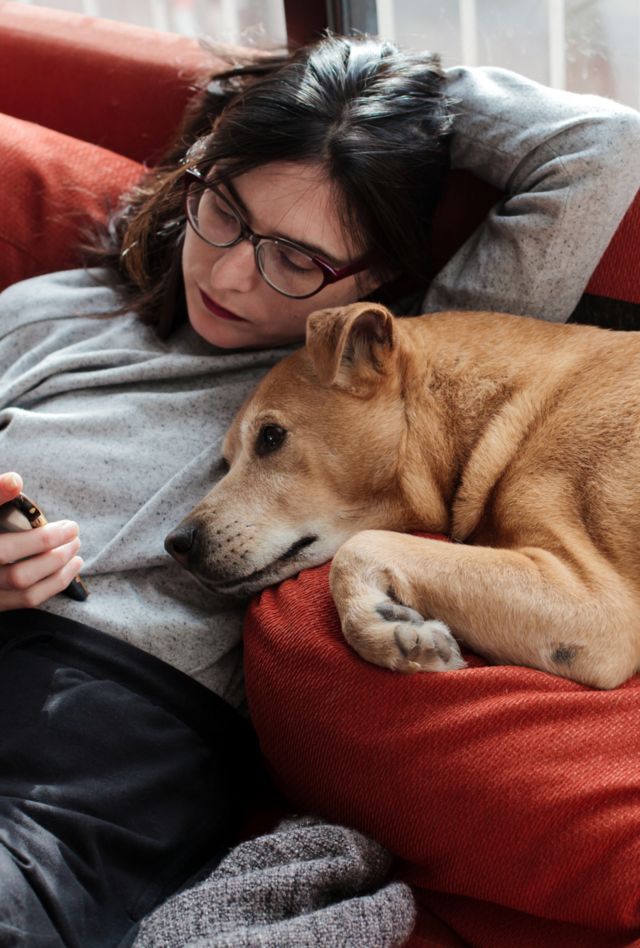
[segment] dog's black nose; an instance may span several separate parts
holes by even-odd
[[[185,523],[180,525],[167,536],[165,540],[165,550],[178,562],[183,566],[187,567],[189,560],[189,556],[194,547],[197,533],[197,527],[192,523]]]

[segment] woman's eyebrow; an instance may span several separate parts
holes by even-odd
[[[286,235],[276,231],[269,235],[274,237],[288,240],[302,248],[319,257],[337,269],[347,264],[339,262],[332,254],[327,253],[325,249],[313,244],[294,240]],[[225,180],[224,185],[244,217],[251,218],[250,212],[231,180]]]
[[[226,180],[221,182],[230,194],[240,210],[245,216],[250,216],[249,210],[237,191],[232,181],[230,180]]]

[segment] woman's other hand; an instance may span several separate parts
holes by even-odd
[[[59,521],[24,532],[0,532],[0,612],[12,609],[37,607],[45,601],[64,590],[80,571],[83,562],[76,554],[80,546],[77,524],[71,521]],[[22,478],[13,472],[0,475],[0,506],[18,496],[22,490]]]

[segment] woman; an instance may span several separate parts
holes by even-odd
[[[0,605],[7,634],[0,677],[5,736],[0,741],[0,772],[7,774],[0,816],[2,888],[0,922],[16,944],[117,944],[132,937],[138,920],[210,863],[234,833],[243,789],[253,780],[251,739],[234,710],[242,705],[239,606],[215,599],[163,553],[163,538],[220,476],[219,443],[229,421],[256,380],[284,353],[282,347],[303,340],[306,317],[314,310],[392,291],[396,280],[423,294],[429,280],[429,223],[449,165],[471,169],[508,194],[430,286],[421,310],[452,306],[504,310],[566,320],[637,187],[630,152],[639,150],[640,126],[636,113],[601,99],[552,92],[502,70],[441,70],[435,58],[364,39],[329,38],[286,59],[233,70],[211,82],[161,171],[150,175],[115,219],[100,257],[107,270],[55,274],[11,287],[0,298],[1,466],[25,476],[25,490],[51,514],[74,517],[30,532],[0,535]],[[411,927],[412,912],[406,889],[391,887],[351,922],[377,928],[352,930],[350,944],[398,944]],[[89,599],[81,604],[59,595],[81,568],[77,523],[82,523]],[[295,877],[299,892],[319,891],[317,907],[338,889],[330,858],[311,887],[303,871]],[[266,844],[286,865],[304,844],[297,826],[284,829]],[[275,930],[275,944],[332,944],[328,929]],[[21,478],[6,474],[0,481],[0,503],[18,494]],[[372,850],[366,853],[378,869],[362,885],[365,892],[384,874],[385,859]],[[138,943],[168,944],[160,914],[160,936],[144,926]],[[208,917],[213,933],[225,926],[215,912],[223,886]],[[309,903],[286,900],[282,903],[309,912]],[[238,872],[241,893],[254,884]],[[391,904],[394,924],[382,931]]]

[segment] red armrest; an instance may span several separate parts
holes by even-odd
[[[221,67],[221,61],[200,48],[194,40],[176,35],[63,11],[11,2],[0,2],[0,111],[43,125],[84,141],[97,144],[137,161],[149,159],[166,145],[177,128],[186,103],[194,88],[194,77]]]

